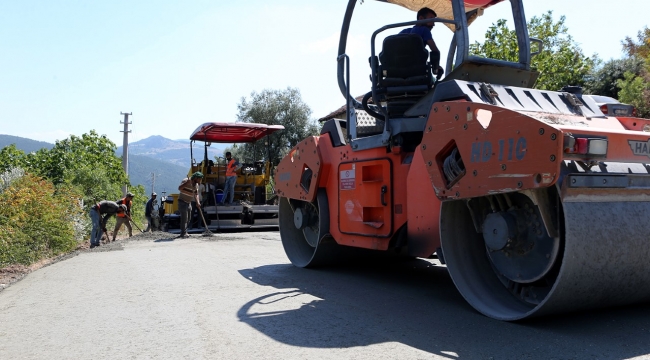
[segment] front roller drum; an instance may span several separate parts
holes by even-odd
[[[327,195],[324,189],[320,189],[314,202],[308,202],[280,197],[279,202],[279,230],[284,250],[292,264],[298,267],[311,267],[327,265],[337,257],[338,245],[329,236],[329,211]]]
[[[555,191],[548,191],[551,206],[556,223],[548,215],[545,219],[556,232],[555,237],[548,234],[547,227],[542,225],[543,211],[522,193],[509,194],[507,201],[493,197],[478,198],[484,203],[497,206],[476,207],[476,199],[443,202],[441,217],[441,240],[444,257],[451,277],[461,294],[476,310],[492,318],[511,321],[537,316],[594,308],[650,301],[650,248],[648,238],[650,226],[647,216],[650,212],[650,203],[641,201],[579,202],[561,202]],[[508,204],[502,209],[498,207],[499,202]]]

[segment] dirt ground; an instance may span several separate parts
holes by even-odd
[[[134,236],[129,238],[122,230],[118,235],[115,242],[107,242],[108,237],[102,237],[101,246],[91,250],[89,241],[82,242],[74,251],[51,258],[45,259],[28,266],[24,265],[13,265],[0,269],[0,291],[1,291],[18,281],[22,279],[28,274],[41,268],[78,255],[83,252],[91,251],[95,252],[106,251],[110,251],[122,248],[122,244],[127,241],[155,240],[163,236],[177,236],[172,234],[162,232],[146,233],[142,233],[134,229],[133,232]],[[112,238],[112,232],[109,231],[109,237]]]

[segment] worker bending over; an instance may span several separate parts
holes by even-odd
[[[107,233],[106,224],[110,217],[116,214],[125,213],[127,209],[126,205],[122,204],[120,205],[113,201],[103,200],[91,207],[89,213],[92,223],[92,228],[90,240],[90,249],[100,246],[100,241],[102,237],[103,233]]]

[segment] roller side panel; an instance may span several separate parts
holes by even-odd
[[[408,215],[408,223],[407,227],[408,239],[408,251],[411,256],[422,257],[427,257],[433,254],[440,245],[440,230],[439,225],[441,202],[437,197],[429,180],[429,176],[422,155],[421,151],[418,147],[414,154],[412,163],[407,178],[407,205],[406,212]]]
[[[562,134],[558,129],[517,112],[490,105],[465,102],[434,103],[430,113],[420,148],[437,196],[441,199],[457,199],[552,186],[557,179],[562,153]],[[445,162],[455,148],[459,153],[463,169],[455,179],[450,179],[444,175]]]
[[[338,210],[339,218],[338,227],[340,232],[347,235],[357,235],[386,238],[393,234],[393,198],[392,165],[390,159],[370,159],[363,161],[356,161],[344,162],[339,165],[337,170],[339,174],[338,187]]]
[[[387,153],[385,147],[353,152],[349,145],[333,148],[327,142],[320,142],[324,147],[320,152],[332,154],[329,165],[330,169],[326,190],[329,201],[332,224],[330,228],[331,235],[338,244],[376,250],[387,250],[396,230],[402,227],[407,221],[406,178],[411,165],[412,153]],[[353,166],[357,169],[354,180],[342,178],[347,170]],[[381,181],[373,181],[373,175],[381,172]],[[379,219],[382,221],[364,221],[364,211],[367,220]],[[362,175],[365,167],[366,175]],[[382,195],[382,187],[385,191]]]
[[[309,203],[316,201],[315,194],[323,190],[328,200],[329,222],[328,237],[340,245],[377,250],[388,250],[396,229],[403,227],[407,220],[407,178],[414,154],[398,151],[387,153],[385,148],[378,148],[354,152],[349,145],[333,147],[328,134],[310,138],[293,148],[290,152],[280,163],[276,172],[276,190],[281,197]],[[301,183],[306,167],[313,170],[312,176],[318,176],[310,182],[307,192]],[[344,170],[349,170],[354,166],[356,171],[354,178],[341,179]],[[288,204],[279,210],[290,211],[293,207]],[[345,201],[341,202],[341,192],[345,192]],[[286,219],[285,227],[291,223]]]
[[[317,190],[322,162],[318,147],[319,137],[315,136],[311,136],[302,141],[288,152],[290,153],[279,163],[275,173],[276,191],[279,196],[311,202],[316,198]]]

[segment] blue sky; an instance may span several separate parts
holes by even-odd
[[[317,119],[345,103],[336,83],[336,51],[343,13],[347,2],[343,0],[211,1],[205,0],[161,1],[0,0],[0,133],[51,142],[94,130],[106,135],[118,145],[122,144],[121,112],[132,112],[130,142],[157,135],[173,139],[186,139],[198,125],[210,121],[235,122],[239,100],[263,89],[298,88]],[[650,1],[524,0],[527,18],[553,10],[555,20],[564,15],[570,33],[588,56],[597,53],[604,60],[623,57],[620,43],[627,36],[635,37],[638,31],[649,25]],[[359,95],[369,91],[367,59],[370,51],[370,36],[374,30],[386,24],[414,20],[415,14],[398,6],[367,0],[356,8],[348,46],[352,67],[352,93]],[[499,18],[510,19],[509,4],[503,3],[488,9],[470,28],[471,41],[481,41],[486,29]],[[432,32],[445,58],[451,36],[449,30],[439,24]]]

